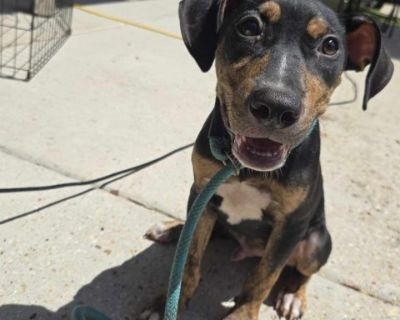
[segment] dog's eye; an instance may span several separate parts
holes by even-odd
[[[324,39],[319,49],[320,52],[326,55],[331,56],[335,55],[339,49],[339,44],[337,39],[333,37],[326,37],[328,38]]]
[[[257,17],[253,16],[249,16],[241,19],[237,26],[238,31],[242,36],[251,37],[257,36],[261,34],[262,32],[262,23]]]

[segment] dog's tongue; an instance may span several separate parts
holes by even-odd
[[[233,150],[235,155],[242,164],[254,169],[263,171],[273,169],[279,166],[279,164],[285,160],[287,153],[287,149],[284,145],[266,138],[254,138],[246,137],[237,133],[235,137]]]
[[[252,138],[241,136],[238,135],[238,138],[246,143],[248,147],[252,147],[260,152],[272,152],[279,151],[282,146],[282,144],[276,142],[265,138]]]

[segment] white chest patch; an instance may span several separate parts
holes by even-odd
[[[263,192],[245,182],[236,182],[232,183],[227,183],[220,186],[217,191],[217,195],[221,196],[223,199],[220,210],[224,212],[228,217],[227,221],[231,224],[238,224],[244,220],[262,220],[263,216],[263,212],[262,210],[267,208],[271,202],[271,196],[269,193]]]

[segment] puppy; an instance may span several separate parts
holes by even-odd
[[[370,64],[362,107],[366,109],[368,100],[382,90],[389,81],[393,72],[393,65],[382,46],[381,35],[376,23],[364,16],[349,16],[341,19],[321,2],[310,0],[182,0],[179,8],[180,22],[184,43],[202,71],[209,71],[215,59],[217,82],[215,106],[197,138],[192,156],[194,181],[189,200],[189,208],[196,196],[224,163],[216,159],[210,146],[210,137],[222,140],[221,151],[244,168],[238,174],[221,185],[202,216],[192,242],[183,280],[180,307],[185,306],[193,294],[200,280],[200,264],[213,228],[222,226],[236,239],[240,247],[234,256],[235,261],[250,257],[259,257],[259,262],[246,281],[233,309],[224,320],[257,320],[261,306],[285,267],[290,272],[274,305],[278,315],[290,320],[301,319],[306,307],[306,288],[311,276],[326,263],[331,251],[331,239],[325,223],[324,199],[320,160],[320,135],[318,119],[325,111],[333,92],[340,82],[342,73],[346,70],[360,71]],[[148,230],[147,237],[160,242],[168,242],[177,239],[182,222],[173,222]],[[160,297],[155,304],[143,313],[141,319],[159,319],[163,313],[164,300]]]

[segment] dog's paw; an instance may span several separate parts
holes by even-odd
[[[305,295],[296,293],[291,293],[281,292],[278,296],[276,303],[274,307],[279,317],[282,317],[287,320],[297,320],[301,319],[304,313],[306,306],[306,300]]]
[[[144,311],[139,315],[139,316],[138,320],[161,320],[162,318],[161,313],[157,312],[158,311],[153,311],[149,309]]]
[[[163,222],[158,223],[154,225],[146,232],[144,236],[145,238],[159,243],[164,244],[170,243],[176,241],[179,237],[183,224],[184,223],[180,221],[176,220],[175,221]]]
[[[160,320],[163,318],[165,305],[165,295],[159,295],[153,300],[151,304],[150,304],[145,308],[143,310],[141,314],[139,315],[138,320]]]

